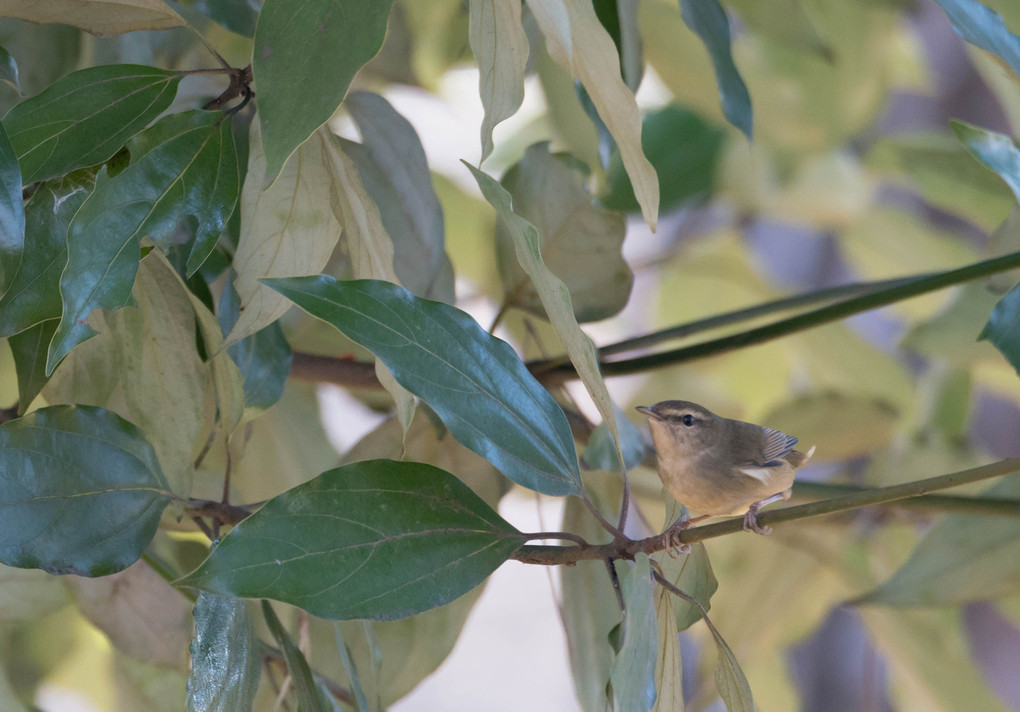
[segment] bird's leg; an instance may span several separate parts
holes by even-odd
[[[691,550],[691,545],[679,542],[679,535],[694,524],[698,522],[711,517],[713,515],[702,515],[694,518],[690,518],[685,515],[679,518],[665,531],[666,539],[666,549],[674,559],[677,554],[689,554]]]
[[[769,535],[771,532],[771,527],[762,527],[757,524],[757,514],[762,508],[771,503],[776,501],[789,499],[791,495],[791,490],[787,489],[762,500],[752,503],[749,507],[744,517],[743,529],[746,531],[753,531],[761,535]]]

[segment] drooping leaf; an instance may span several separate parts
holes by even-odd
[[[751,690],[746,678],[734,654],[719,632],[706,618],[706,622],[713,636],[717,647],[718,659],[714,677],[717,690],[725,704],[728,712],[756,712]]]
[[[284,628],[269,601],[263,600],[261,607],[266,624],[283,653],[290,677],[297,693],[298,709],[304,712],[329,712],[330,706],[316,686],[314,677],[305,657]]]
[[[59,281],[63,304],[61,322],[50,348],[47,369],[49,373],[72,348],[96,333],[86,324],[87,315],[96,308],[113,309],[131,304],[131,290],[138,267],[140,240],[143,235],[166,248],[180,220],[191,214],[199,220],[192,255],[218,236],[236,203],[237,171],[229,122],[222,113],[193,111],[168,116],[138,137],[132,165],[111,179],[103,169],[97,176],[95,189],[75,215],[68,228],[68,265]]]
[[[178,72],[137,65],[107,65],[80,70],[62,77],[38,95],[16,105],[2,119],[20,161],[23,179],[26,184],[65,174],[75,169],[99,164],[109,159],[132,137],[163,112],[174,99],[182,75]]]
[[[0,336],[10,336],[47,320],[60,318],[62,309],[59,288],[59,280],[67,259],[66,233],[71,219],[93,188],[95,177],[94,171],[82,170],[40,185],[26,205],[25,253],[12,283],[0,302]]]
[[[947,15],[955,31],[966,41],[996,56],[1012,69],[1014,74],[1020,77],[1020,38],[1008,30],[1001,16],[977,0],[934,0]]]
[[[106,410],[83,406],[52,406],[0,425],[0,537],[0,562],[10,566],[42,569],[52,573],[103,576],[118,571],[135,562],[152,537],[170,494],[153,450],[135,426]]]
[[[712,60],[724,115],[730,123],[742,131],[750,141],[753,125],[751,99],[744,83],[733,61],[731,50],[731,36],[729,22],[725,11],[717,0],[680,0],[681,14],[686,25],[701,38]]]
[[[318,272],[324,268],[339,238],[340,229],[330,208],[331,188],[328,166],[328,142],[334,140],[328,129],[322,128],[286,162],[272,186],[263,191],[266,180],[266,161],[258,126],[253,124],[250,131],[250,148],[248,170],[241,198],[241,231],[233,265],[237,275],[235,286],[241,301],[241,314],[224,341],[228,347],[255,333],[280,317],[290,306],[285,299],[257,281],[264,277],[282,277]]]
[[[562,69],[581,82],[618,147],[622,162],[630,178],[645,221],[654,232],[658,216],[659,187],[655,171],[641,149],[641,121],[634,95],[622,80],[615,44],[599,22],[591,5],[580,0],[528,0],[528,5],[536,19],[544,37],[549,54]]]
[[[229,355],[235,362],[243,380],[245,409],[254,414],[267,410],[280,399],[290,371],[292,352],[280,325],[275,322],[228,348]],[[240,301],[231,281],[224,285],[219,304],[217,317],[223,333],[228,333],[239,316]]]
[[[232,597],[203,592],[199,596],[194,608],[195,634],[190,647],[191,657],[191,672],[188,682],[188,712],[249,712],[252,708],[260,676],[261,660],[257,645],[258,641],[247,606],[244,602]]]
[[[950,606],[973,601],[1000,598],[1020,593],[1020,522],[1011,517],[992,517],[964,514],[948,514],[941,518],[916,547],[907,560],[887,581],[874,590],[857,599],[857,603],[897,606]],[[1020,499],[1020,477],[1012,474],[982,493],[983,497]]]
[[[624,216],[593,205],[588,189],[588,169],[568,155],[550,154],[547,142],[530,146],[523,158],[504,175],[501,185],[510,195],[513,213],[528,221],[537,231],[542,260],[549,271],[562,280],[569,292],[573,314],[579,322],[597,321],[615,315],[627,304],[633,281],[633,274],[621,254],[626,228]],[[498,262],[504,290],[504,302],[542,316],[547,315],[542,303],[546,297],[515,255],[517,243],[505,218],[495,228]]]
[[[487,174],[468,166],[478,183],[483,195],[496,210],[513,241],[517,259],[535,287],[546,313],[556,329],[579,376],[603,419],[613,436],[617,448],[619,461],[624,461],[620,446],[620,438],[613,405],[599,370],[597,353],[592,341],[578,326],[568,289],[544,264],[540,246],[540,238],[535,226],[513,211],[511,195]]]
[[[956,120],[950,122],[954,132],[970,153],[1001,177],[1020,201],[1020,150],[1011,138],[1005,135],[984,129]]]
[[[991,342],[1020,374],[1020,283],[1003,296],[995,306],[986,324],[978,336],[978,340],[986,340]]]
[[[194,309],[177,275],[159,252],[154,251],[141,261],[133,291],[136,307],[119,310],[107,316],[107,324],[117,343],[122,387],[130,419],[145,432],[159,459],[163,472],[175,493],[186,496],[190,493],[195,442],[200,437],[205,419],[205,393],[208,374],[196,348]]]
[[[528,488],[553,496],[580,493],[581,485],[571,432],[559,405],[531,375],[508,344],[486,333],[470,316],[446,304],[419,299],[395,284],[371,280],[339,282],[326,275],[265,281],[269,285],[313,315],[328,322],[381,359],[401,385],[430,405],[457,440],[492,463],[512,480]]]
[[[685,712],[682,682],[682,662],[677,623],[677,616],[674,610],[676,602],[671,593],[661,586],[655,589],[655,610],[658,636],[656,660],[655,683],[657,695],[652,712]]]
[[[451,474],[423,463],[376,460],[341,466],[277,496],[231,531],[198,569],[178,584],[247,597],[266,597],[296,605],[320,617],[340,619],[367,618],[390,621],[445,604],[478,585],[524,543],[525,538]]]
[[[280,171],[291,154],[330,118],[340,104],[355,74],[379,49],[385,34],[391,0],[366,3],[355,0],[312,0],[296,3],[286,0],[266,0],[260,13],[255,33],[252,72],[258,91],[257,99],[267,165],[263,180],[272,180]]]
[[[349,648],[344,640],[339,623],[335,621],[333,622],[336,638],[336,645],[355,700],[356,706],[356,712],[373,712],[374,708],[370,704],[361,683],[357,667],[354,662]]]
[[[702,542],[691,544],[691,553],[674,557],[662,552],[651,556],[659,565],[663,575],[668,581],[700,603],[706,611],[711,609],[711,598],[719,586],[710,563],[706,548]],[[675,624],[677,630],[683,631],[702,618],[702,609],[695,604],[685,599],[678,599],[670,605],[676,616]],[[674,521],[676,517],[670,517],[667,526]]]
[[[704,121],[695,113],[671,104],[645,115],[642,124],[642,145],[658,176],[660,195],[660,210],[664,212],[676,207],[691,199],[707,198],[713,189],[716,170],[723,145],[724,134],[719,128]],[[612,210],[635,211],[639,209],[628,177],[618,155],[614,155],[608,170],[605,192],[600,196],[601,204]]]
[[[9,86],[20,93],[21,90],[18,67],[15,58],[4,48],[0,46],[0,81]]]
[[[633,564],[621,580],[624,609],[621,647],[612,668],[611,677],[615,709],[620,712],[648,712],[654,704],[657,696],[655,681],[657,650],[657,624],[650,565],[648,555],[638,553]]]
[[[12,284],[21,262],[25,241],[25,215],[22,194],[22,185],[21,174],[17,158],[2,123],[0,125],[0,295],[4,294]]]
[[[19,412],[25,412],[45,385],[48,379],[45,370],[47,350],[58,323],[55,318],[38,324],[10,337],[9,343],[14,359],[18,381],[19,399]]]
[[[469,41],[479,69],[479,92],[485,112],[481,130],[482,153],[479,163],[483,163],[493,150],[492,132],[495,126],[505,119],[513,116],[522,104],[524,95],[524,77],[529,51],[529,43],[522,24],[521,4],[515,0],[469,0]]]
[[[165,3],[160,0],[51,0],[41,3],[30,0],[0,0],[0,17],[15,17],[38,23],[58,22],[62,24],[71,25],[96,35],[106,36],[141,30],[163,30],[184,25],[184,20]]]
[[[344,103],[359,128],[363,143],[343,142],[343,150],[357,166],[364,188],[378,206],[383,225],[394,246],[393,268],[401,284],[420,297],[450,302],[454,299],[452,268],[444,248],[445,230],[443,211],[432,185],[432,181],[424,150],[412,125],[381,96],[365,92],[352,92]],[[386,278],[375,274],[372,278]]]

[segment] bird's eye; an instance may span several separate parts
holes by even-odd
[[[689,414],[685,414],[681,419],[682,424],[689,427],[694,425],[695,419],[693,415]]]

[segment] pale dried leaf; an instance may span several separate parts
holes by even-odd
[[[505,119],[513,116],[522,104],[524,93],[524,77],[529,51],[528,40],[522,25],[522,7],[519,0],[470,0],[469,13],[469,41],[479,68],[479,91],[485,112],[481,130],[482,153],[480,163],[490,155],[493,149],[492,133],[495,126]]]
[[[0,0],[0,17],[14,17],[37,23],[56,23],[74,26],[97,35],[106,36],[141,30],[162,30],[185,25],[185,21],[174,10],[161,0],[44,0]]]

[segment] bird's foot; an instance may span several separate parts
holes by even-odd
[[[696,523],[709,517],[707,516],[700,516],[693,518],[681,518],[674,522],[664,533],[666,537],[666,550],[671,557],[675,558],[680,554],[689,554],[691,551],[691,544],[680,541],[680,535]]]
[[[748,510],[744,516],[743,527],[744,531],[752,531],[760,535],[767,536],[771,534],[772,528],[767,526],[763,527],[758,524],[757,517],[759,507],[756,503],[749,506]]]

